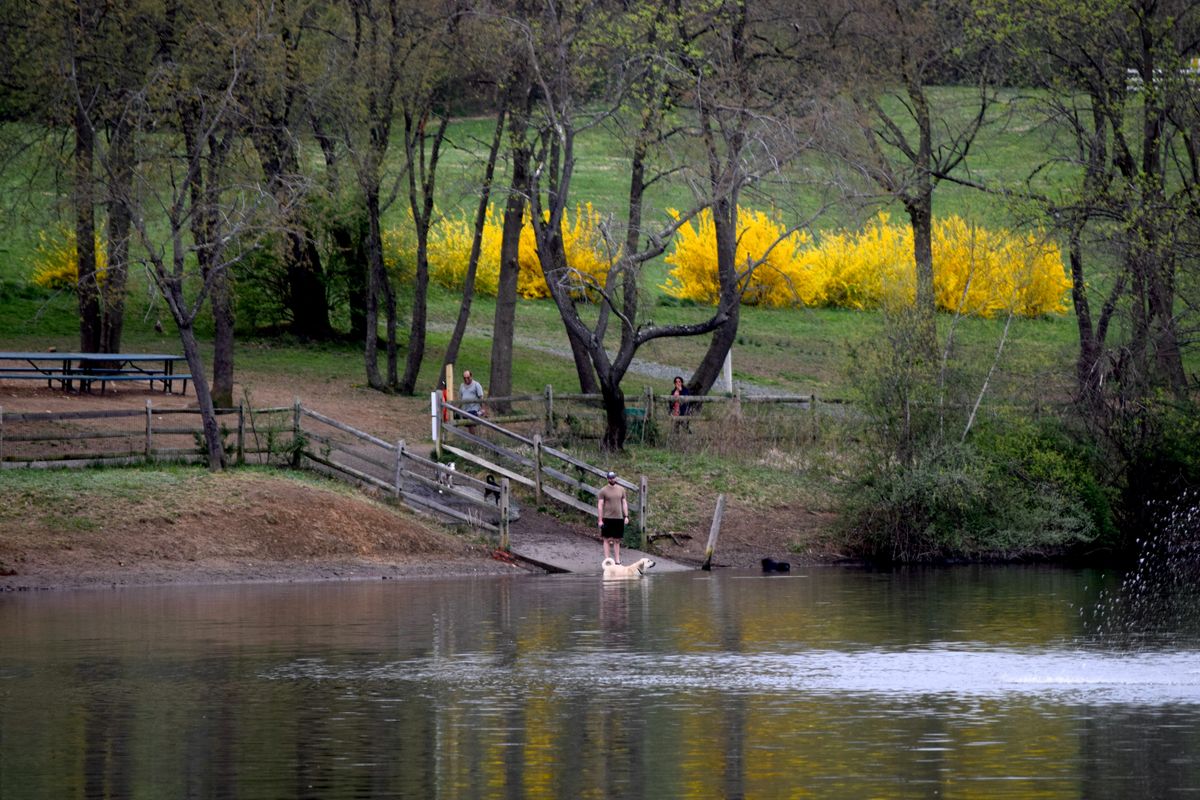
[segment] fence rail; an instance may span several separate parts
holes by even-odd
[[[432,392],[431,397],[432,430],[438,457],[447,452],[533,489],[538,503],[547,497],[591,517],[596,514],[596,498],[598,491],[587,477],[605,479],[606,471],[544,443],[541,433],[528,437],[445,400],[441,392]],[[643,474],[636,485],[620,477],[617,481],[635,496],[636,526],[641,547],[646,547],[648,504],[647,479]],[[530,396],[534,399],[545,399],[547,424],[553,425],[553,391],[548,385],[543,396]],[[487,440],[473,430],[480,426],[501,438],[503,443]],[[499,404],[516,400],[515,398],[488,398],[488,402]],[[467,444],[485,452],[487,456],[466,449]],[[450,438],[461,440],[462,446],[449,443]],[[548,458],[562,463],[547,463]]]
[[[432,513],[498,534],[500,548],[509,549],[509,523],[513,515],[507,478],[493,485],[464,474],[450,475],[447,467],[409,451],[402,439],[394,444],[297,403],[292,406],[253,409],[245,406],[215,409],[219,418],[236,417],[236,425],[222,431],[233,440],[225,446],[238,464],[252,458],[260,463],[275,463],[312,468],[333,477],[373,487],[425,513]],[[158,461],[201,462],[207,459],[200,428],[164,424],[160,417],[186,415],[199,417],[200,409],[156,408],[148,399],[145,408],[58,412],[6,412],[0,406],[0,469],[84,467],[102,465],[132,465]],[[85,444],[69,448],[70,452],[47,452],[46,444]],[[103,420],[105,427],[80,430],[79,425]],[[124,421],[136,422],[133,426],[110,428]],[[258,424],[265,416],[270,424]]]

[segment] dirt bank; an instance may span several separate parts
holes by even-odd
[[[0,493],[6,501],[0,520],[0,590],[264,581],[304,581],[338,579],[389,579],[406,577],[513,573],[524,569],[493,558],[490,547],[445,532],[422,519],[345,490],[258,472],[235,472],[213,475],[202,470],[177,470],[163,473],[162,487],[132,490],[114,470],[59,475],[62,489],[44,487],[47,475],[37,476],[39,485],[20,487],[11,475]]]

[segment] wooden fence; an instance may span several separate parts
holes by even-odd
[[[419,455],[411,450],[402,439],[391,443],[305,407],[297,401],[293,408],[293,437],[301,445],[296,448],[299,459],[315,464],[318,470],[386,491],[393,497],[421,510],[431,511],[454,520],[498,534],[500,549],[509,549],[509,529],[512,513],[509,482],[506,475],[494,484],[451,470],[445,465]]]
[[[392,497],[415,508],[496,533],[501,548],[508,550],[511,507],[508,479],[492,485],[463,474],[451,475],[446,467],[410,451],[402,440],[392,444],[297,403],[290,407],[251,409],[245,406],[216,409],[217,416],[233,424],[221,424],[227,452],[237,464],[251,462],[312,469],[348,481],[381,489]],[[207,459],[197,408],[155,408],[148,399],[144,409],[55,412],[0,412],[0,469],[29,468],[61,468],[165,462],[202,462]],[[188,426],[175,421],[190,418],[196,420]]]
[[[132,409],[56,412],[7,412],[0,408],[0,468],[80,467],[107,464],[141,463],[148,460],[201,461],[206,459],[202,429],[198,423],[199,410],[192,408],[157,408],[147,399],[144,409]],[[259,425],[260,417],[285,412],[287,408],[250,410],[242,405],[236,408],[216,408],[218,420],[228,420],[221,426],[228,454],[239,464],[251,460],[264,461],[278,449],[279,428]],[[189,417],[198,419],[195,424],[184,424]],[[103,420],[103,425],[94,426],[87,423]]]
[[[538,503],[549,498],[592,517],[596,515],[598,487],[606,482],[606,470],[590,464],[546,443],[540,432],[527,436],[491,420],[471,413],[444,400],[440,392],[432,392],[431,397],[432,434],[439,459],[446,452],[532,489]],[[631,501],[640,547],[646,546],[648,505],[648,484],[643,474],[636,484],[622,478],[617,481],[632,494]],[[554,425],[554,395],[547,386],[545,422],[549,427]],[[510,402],[529,398],[489,398],[488,403]],[[493,433],[498,442],[478,434],[479,426]]]

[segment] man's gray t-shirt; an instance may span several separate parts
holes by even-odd
[[[477,381],[473,381],[469,384],[462,384],[460,388],[460,399],[464,410],[475,415],[479,415],[482,408],[480,402],[484,397],[484,391],[481,384]]]

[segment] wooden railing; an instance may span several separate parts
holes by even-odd
[[[498,534],[500,548],[508,550],[511,511],[509,481],[504,478],[494,485],[449,469],[408,449],[402,439],[393,444],[297,403],[292,406],[255,409],[244,406],[216,409],[218,417],[234,420],[233,427],[222,426],[227,451],[238,464],[250,462],[315,469],[327,475],[379,489],[415,508]],[[194,408],[155,408],[148,399],[145,408],[62,412],[6,412],[0,407],[0,469],[29,468],[63,468],[169,462],[203,462],[207,458],[198,421],[200,412]],[[195,418],[195,425],[168,424],[164,419]],[[87,427],[88,422],[103,421],[103,425]]]
[[[539,504],[545,496],[595,519],[598,490],[594,484],[604,485],[606,478],[606,471],[545,443],[540,433],[527,436],[445,401],[439,391],[431,394],[432,431],[439,460],[444,451],[532,489]],[[634,518],[641,548],[646,546],[648,503],[648,484],[643,474],[636,484],[619,477],[617,482],[633,494],[629,505],[636,510]],[[493,432],[500,442],[478,435],[473,429],[480,427]],[[547,386],[547,417],[553,420],[553,395]],[[487,402],[499,402],[498,398],[489,398]],[[452,438],[459,444],[450,444]],[[585,494],[589,500],[580,499]]]

